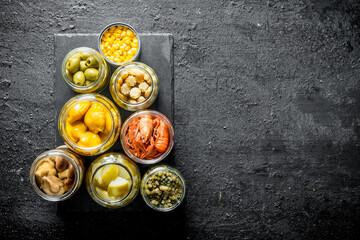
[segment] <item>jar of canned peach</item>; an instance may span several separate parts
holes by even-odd
[[[123,154],[119,153],[107,153],[95,159],[88,169],[85,181],[87,190],[92,199],[100,205],[109,208],[118,208],[126,206],[132,201],[133,201],[139,192],[140,188],[140,183],[141,177],[140,172],[136,164]]]
[[[60,113],[58,120],[58,129],[63,138],[66,145],[73,151],[82,155],[89,156],[101,154],[111,148],[117,140],[119,136],[121,121],[120,113],[114,103],[103,95],[91,93],[89,94],[81,94],[74,97],[65,104]]]

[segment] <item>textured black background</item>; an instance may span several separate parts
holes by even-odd
[[[192,0],[172,1],[84,1],[0,1],[0,50],[0,131],[1,135],[0,194],[0,238],[27,239],[69,239],[78,236],[93,238],[109,235],[123,239],[134,239],[140,235],[186,239],[355,239],[360,235],[360,87],[359,83],[360,71],[360,1],[291,0],[287,1],[196,1]],[[187,181],[187,196],[182,206],[173,213],[111,211],[104,213],[77,213],[65,214],[57,209],[57,205],[40,199],[31,188],[29,181],[29,169],[34,157],[53,146],[55,125],[54,90],[54,33],[96,33],[113,20],[127,22],[143,33],[159,32],[170,33],[174,35],[175,139],[174,158],[170,162],[182,172]]]

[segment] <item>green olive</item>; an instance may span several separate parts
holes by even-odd
[[[89,68],[87,69],[86,69],[84,73],[87,80],[95,81],[98,78],[99,72],[97,69],[93,68]]]
[[[85,52],[81,52],[80,54],[81,60],[85,60],[89,57],[93,55],[90,53]]]
[[[73,82],[77,85],[78,85],[82,86],[85,82],[85,77],[83,72],[79,71],[77,72],[73,75]]]
[[[80,69],[79,70],[83,72],[88,68],[86,65],[86,61],[80,61]]]
[[[67,69],[66,71],[66,75],[68,79],[72,82],[73,82],[73,76]]]
[[[87,58],[86,61],[86,66],[90,68],[90,67],[93,68],[98,68],[99,66],[99,64],[97,60],[94,56],[91,56]]]
[[[85,82],[86,87],[87,86],[88,86],[94,83],[93,81],[87,80]]]
[[[81,52],[79,53],[77,53],[72,56],[72,58],[75,57],[81,58]]]
[[[67,61],[66,68],[70,73],[74,73],[77,72],[80,66],[80,58],[78,57],[73,57],[71,58]]]

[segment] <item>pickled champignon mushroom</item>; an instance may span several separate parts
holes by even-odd
[[[60,156],[57,156],[55,159],[56,168],[59,172],[63,172],[64,170],[68,168],[68,164],[69,164],[67,160]]]
[[[35,172],[35,177],[38,184],[40,184],[43,177],[47,175],[54,175],[57,173],[54,162],[49,158],[45,158],[38,164],[37,169]]]
[[[46,194],[51,196],[54,195],[62,195],[65,191],[63,182],[60,179],[53,175],[49,175],[42,178],[41,183],[40,189],[42,189]]]

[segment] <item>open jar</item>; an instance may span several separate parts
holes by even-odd
[[[143,110],[134,113],[127,118],[122,127],[120,139],[121,141],[122,147],[126,154],[133,160],[142,164],[154,164],[164,159],[171,151],[174,144],[174,131],[170,121],[166,116],[159,112],[152,110]]]
[[[109,86],[112,97],[117,104],[121,107],[127,110],[132,111],[141,110],[149,107],[153,104],[157,97],[159,89],[158,84],[158,78],[154,70],[147,65],[143,63],[137,62],[128,63],[118,67],[112,75]]]
[[[80,187],[84,176],[85,170],[83,159],[78,155],[70,151],[65,145],[56,149],[47,151],[39,155],[34,161],[30,169],[30,181],[36,193],[44,199],[50,201],[63,201],[73,196]]]
[[[119,153],[107,153],[95,159],[88,169],[86,176],[86,188],[92,199],[100,205],[109,208],[119,208],[125,206],[135,199],[139,191],[141,175],[139,170],[136,164],[123,154]]]
[[[141,183],[141,194],[143,199],[148,206],[155,210],[163,212],[167,212],[172,210],[179,206],[184,198],[185,194],[185,179],[178,170],[169,166],[165,165],[160,165],[152,168],[147,171],[143,177]]]
[[[117,140],[119,135],[121,123],[121,116],[116,106],[109,99],[102,95],[91,93],[89,94],[81,94],[72,98],[65,104],[60,113],[58,120],[58,129],[64,140],[66,145],[72,150],[79,154],[89,156],[101,154],[111,148]]]
[[[115,67],[123,65],[125,63],[136,61],[140,55],[141,43],[139,35],[133,27],[128,24],[120,22],[116,22],[106,26],[102,31],[99,36],[98,41],[98,47],[99,51],[106,60],[110,64]]]
[[[101,92],[105,88],[109,82],[110,73],[110,69],[108,64],[99,52],[91,48],[85,47],[81,47],[71,50],[65,57],[62,63],[62,74],[63,78],[68,85],[75,91],[81,93]]]

